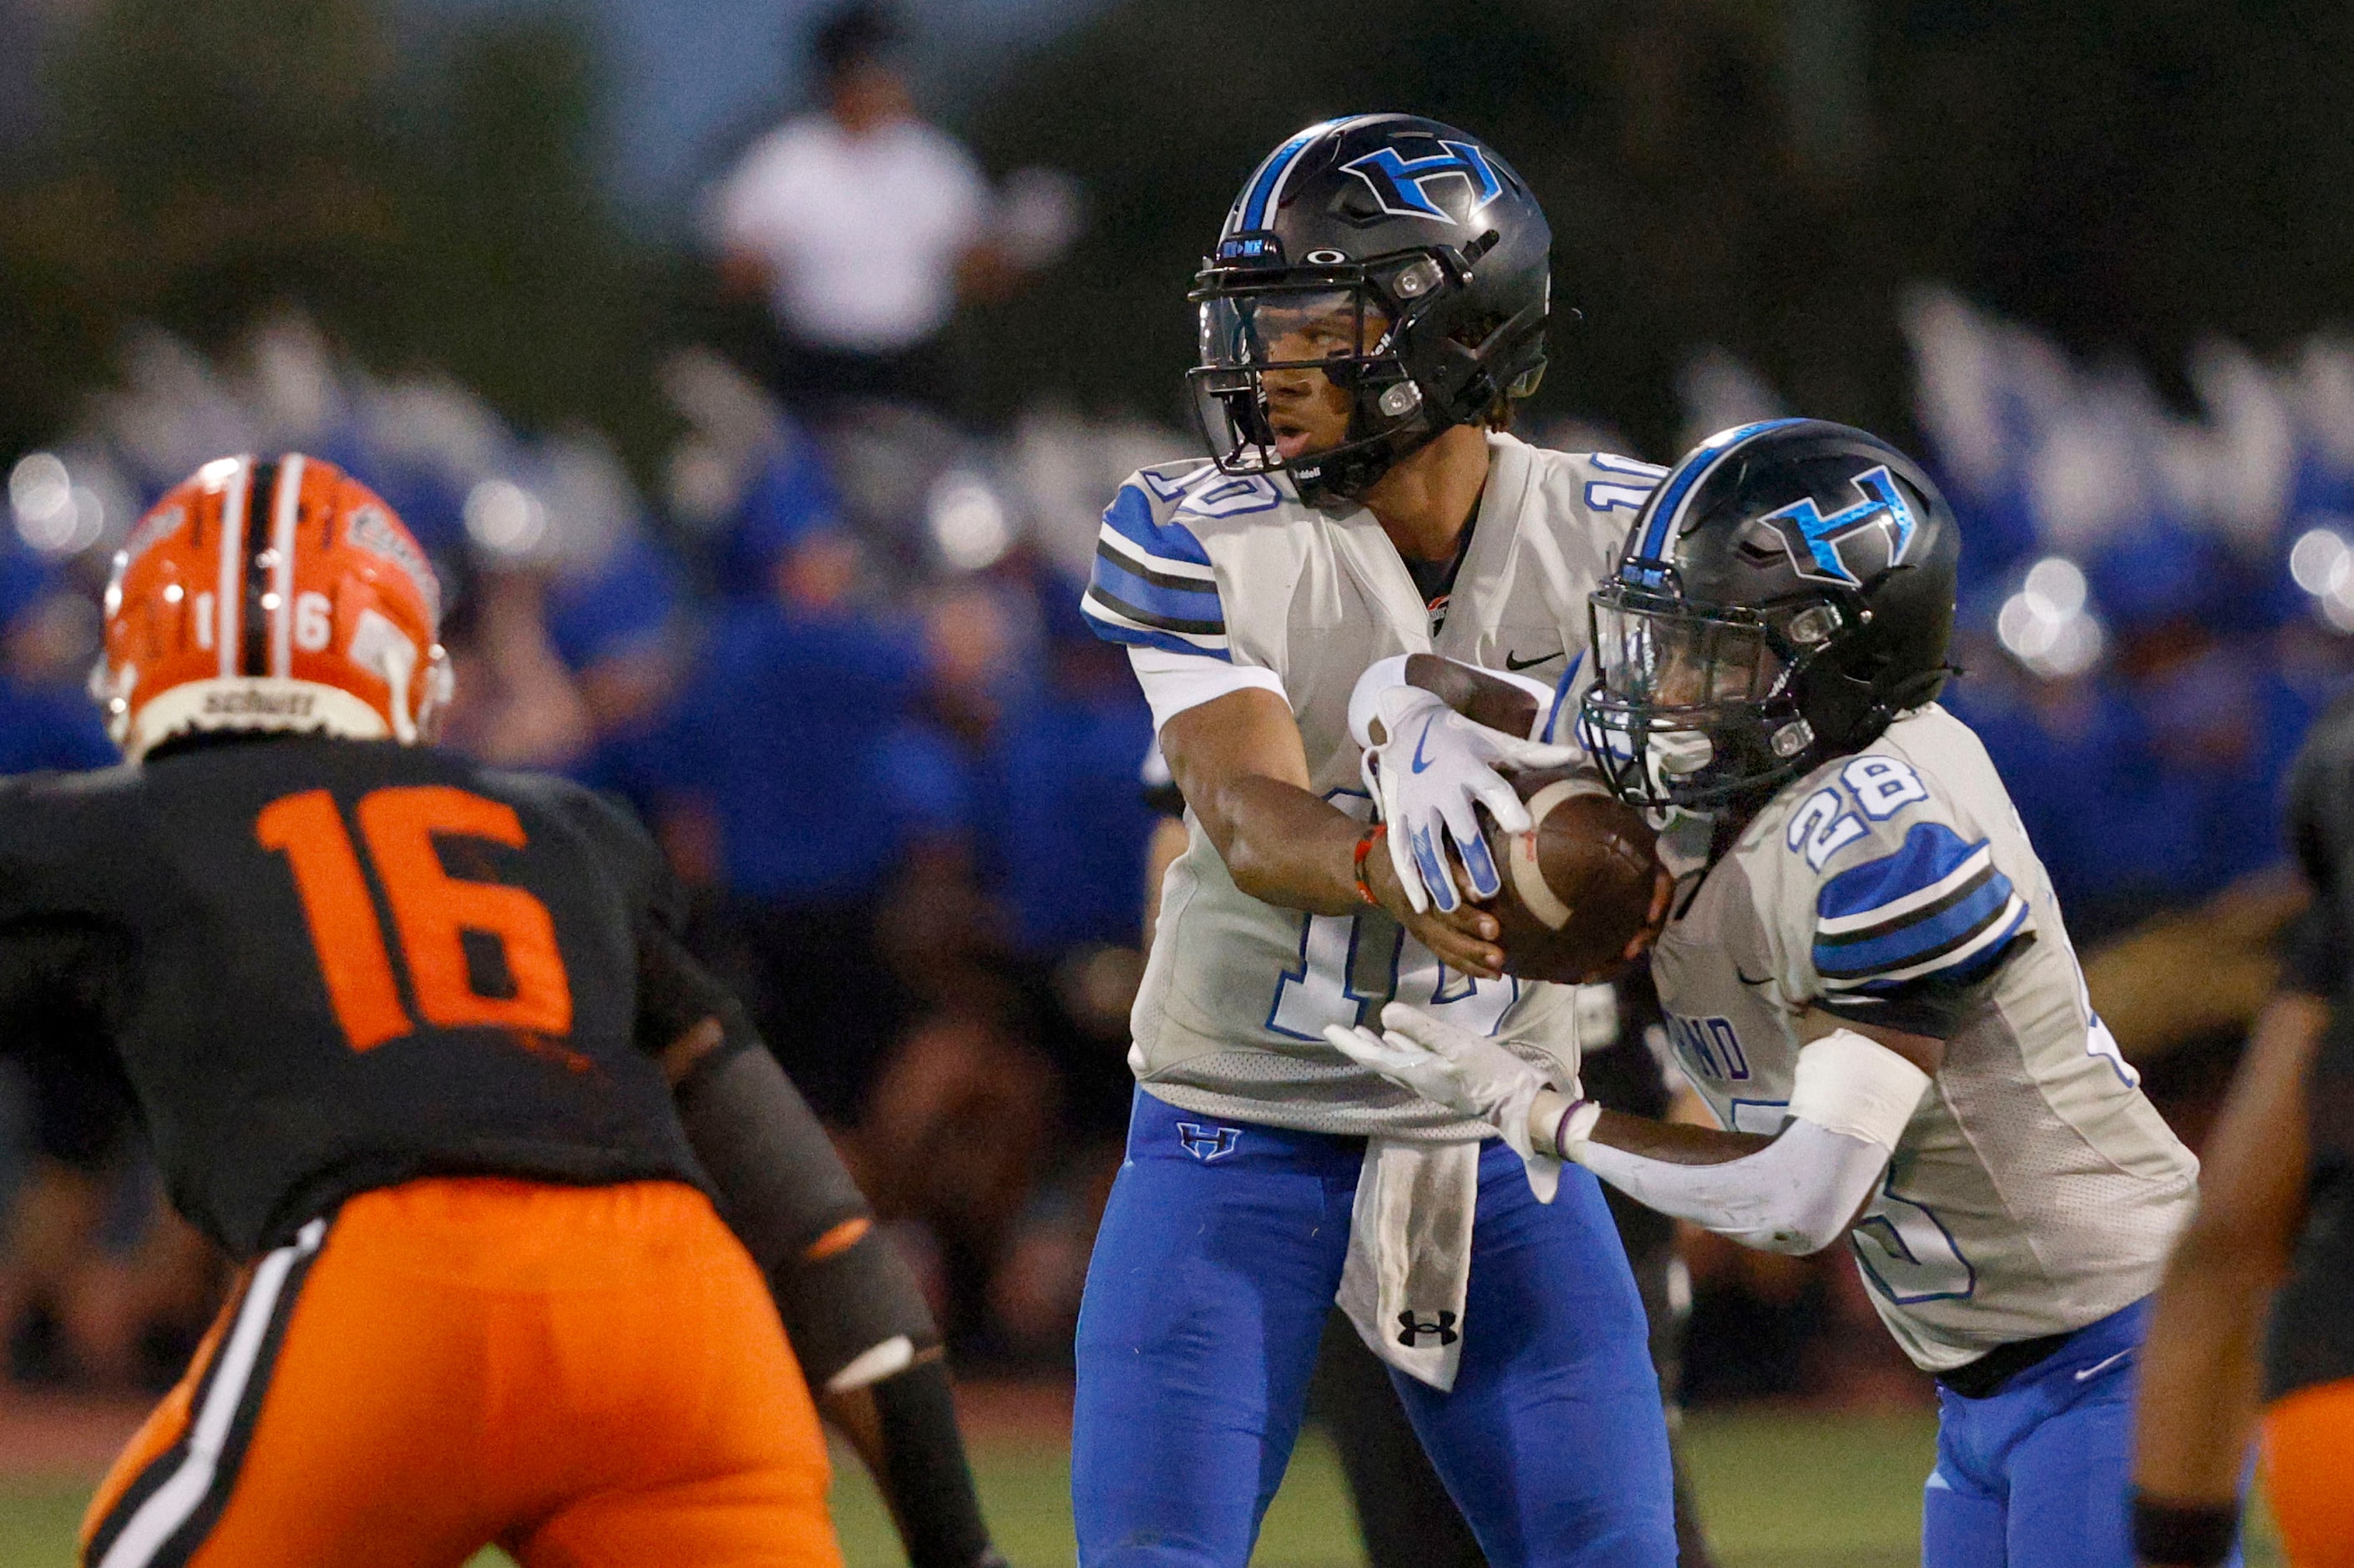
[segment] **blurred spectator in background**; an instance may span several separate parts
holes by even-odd
[[[779,335],[775,386],[790,404],[814,409],[843,397],[933,402],[946,390],[938,342],[961,301],[999,300],[1067,245],[1076,218],[1067,184],[1034,170],[1015,179],[1002,209],[977,164],[959,142],[917,115],[900,56],[907,40],[897,17],[883,5],[859,3],[835,12],[818,27],[811,43],[822,101],[819,111],[793,118],[752,144],[716,194],[723,290],[768,302]]]
[[[1044,644],[1044,673],[997,726],[984,765],[986,813],[1006,968],[1023,995],[1026,1022],[1064,1079],[1066,1128],[1078,1139],[1119,1139],[1125,1127],[1132,1082],[1125,1063],[1129,1011],[1140,973],[1139,896],[1156,818],[1139,784],[1138,765],[1152,742],[1151,719],[1121,651],[1093,636],[1078,609],[1081,585],[1044,569],[1034,579]]]
[[[11,1020],[11,1053],[21,1124],[0,1269],[0,1333],[13,1371],[41,1381],[70,1379],[121,1388],[169,1379],[174,1358],[186,1354],[210,1308],[215,1272],[208,1245],[164,1205],[154,1175],[139,1153],[130,1092],[111,1055],[90,1051],[71,1018]],[[119,759],[82,681],[96,649],[93,605],[70,579],[30,550],[0,546],[0,773],[99,768]]]
[[[883,955],[880,920],[898,878],[924,861],[964,862],[970,810],[962,772],[925,714],[934,670],[920,624],[874,612],[859,600],[861,545],[822,511],[810,511],[772,486],[754,485],[733,553],[760,591],[742,593],[720,607],[673,704],[607,747],[599,769],[644,807],[686,881],[712,892],[703,938],[723,977],[745,998],[770,1044],[822,1117],[839,1126],[854,1122],[875,1075],[909,1019],[908,980]]]
[[[117,761],[117,753],[85,688],[84,677],[97,649],[93,602],[38,554],[0,543],[0,773],[103,767]]]

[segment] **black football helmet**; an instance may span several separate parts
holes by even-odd
[[[1619,800],[1645,809],[1754,810],[1784,780],[1873,741],[1897,715],[1935,699],[1946,679],[1959,541],[1953,512],[1920,467],[1865,431],[1819,420],[1788,418],[1735,428],[1710,438],[1675,465],[1637,515],[1614,577],[1590,596],[1596,676],[1581,705],[1581,737]]]
[[[1469,134],[1431,121],[1395,113],[1344,117],[1309,127],[1276,148],[1244,185],[1189,298],[1199,307],[1200,360],[1187,379],[1197,420],[1221,471],[1237,475],[1285,471],[1309,503],[1361,493],[1394,464],[1450,426],[1484,421],[1503,398],[1528,397],[1543,376],[1550,289],[1550,228],[1527,185],[1498,154]],[[1311,378],[1347,396],[1346,435],[1306,450],[1299,432],[1282,430],[1281,402]]]

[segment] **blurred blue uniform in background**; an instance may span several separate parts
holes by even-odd
[[[20,633],[72,590],[43,559],[24,549],[0,548],[0,648],[6,650],[0,661],[0,775],[48,769],[76,770],[111,766],[120,758],[98,713],[73,671],[27,668],[18,648]]]
[[[744,590],[724,602],[669,705],[601,747],[592,775],[631,797],[712,862],[698,869],[716,881],[696,927],[695,945],[747,1001],[769,1043],[822,1115],[849,1120],[905,1021],[905,994],[878,954],[876,922],[896,876],[920,849],[967,839],[972,814],[970,783],[952,746],[925,715],[930,672],[917,628],[867,614],[825,588],[843,577],[835,553],[848,549],[825,505],[804,504],[790,480],[755,488],[729,550]],[[615,624],[611,597],[583,623],[609,646]],[[625,549],[619,559],[622,582],[655,567]]]

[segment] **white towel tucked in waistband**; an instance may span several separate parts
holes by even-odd
[[[1354,1202],[1350,1244],[1336,1299],[1369,1348],[1385,1362],[1443,1392],[1450,1390],[1459,1363],[1481,1146],[1476,1142],[1428,1144],[1369,1138]]]

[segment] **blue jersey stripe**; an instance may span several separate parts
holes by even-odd
[[[1124,541],[1117,546],[1098,535],[1097,553],[1097,570],[1108,567],[1173,591],[1215,595],[1218,591],[1214,579],[1197,575],[1161,569],[1150,564]],[[1161,560],[1160,567],[1167,567],[1169,563]]]
[[[1543,732],[1548,743],[1560,744],[1558,730],[1564,703],[1582,665],[1585,651],[1581,650],[1576,655],[1569,659],[1554,690],[1546,723]]]
[[[1987,844],[1985,841],[1966,842],[1950,828],[1939,823],[1917,823],[1909,830],[1901,847],[1891,855],[1858,865],[1826,881],[1817,897],[1817,915],[1821,919],[1850,919],[1925,892],[1948,878]]]
[[[1143,626],[1129,626],[1110,619],[1090,599],[1082,601],[1082,609],[1093,631],[1102,640],[1120,645],[1148,647],[1162,651],[1231,662],[1231,654],[1225,648],[1206,646],[1176,634]]]
[[[1998,938],[1944,973],[1961,983],[1975,982],[1992,971],[2013,951],[2033,939],[2032,933],[2025,929],[2031,917],[2028,906],[2023,901]]]
[[[1199,619],[1179,614],[1166,614],[1150,607],[1131,602],[1107,589],[1100,582],[1090,584],[1086,601],[1129,620],[1160,630],[1198,637],[1218,638],[1226,635],[1224,619]]]
[[[1154,617],[1207,624],[1220,630],[1224,629],[1223,607],[1216,588],[1209,583],[1139,570],[1121,560],[1108,548],[1099,549],[1090,585],[1116,604],[1134,607]]]
[[[1631,553],[1631,559],[1663,560],[1673,537],[1672,527],[1677,513],[1702,478],[1740,445],[1757,434],[1781,426],[1803,422],[1796,418],[1780,418],[1749,423],[1714,436],[1682,461],[1666,478],[1652,501],[1652,512],[1638,547]]]
[[[1964,959],[1903,980],[1872,980],[1847,984],[1832,993],[1832,997],[1882,1000],[1934,993],[1948,996],[1980,983],[2011,956],[2036,939],[2029,927],[2031,912],[2022,901],[2005,922],[1999,933]]]
[[[1141,555],[1168,561],[1206,567],[1212,564],[1206,549],[1191,531],[1176,521],[1155,522],[1151,500],[1138,485],[1124,485],[1104,514],[1104,523],[1121,537],[1134,545]]]
[[[2012,885],[1999,873],[1990,870],[1974,881],[1966,897],[1934,913],[1876,930],[1865,940],[1817,939],[1813,950],[1815,968],[1826,980],[1850,980],[1925,964],[1943,952],[1958,950],[2004,915],[2012,904]]]

